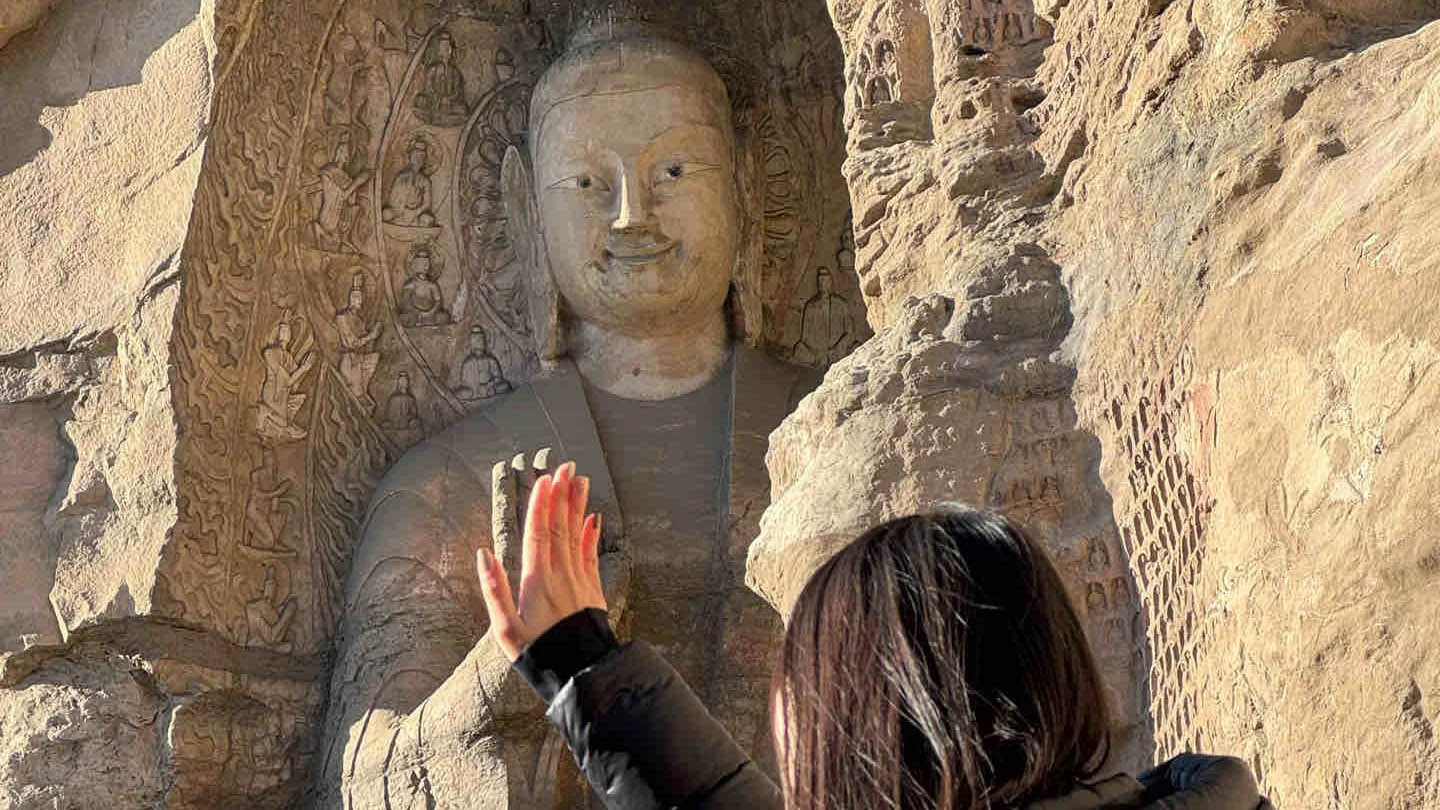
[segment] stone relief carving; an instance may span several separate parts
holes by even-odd
[[[356,198],[361,186],[371,178],[367,169],[357,168],[352,143],[353,131],[347,128],[341,128],[336,137],[335,149],[329,160],[317,168],[317,176],[309,181],[304,188],[314,193],[314,211],[311,223],[313,245],[320,250],[358,252],[350,238],[362,209]],[[363,154],[359,160],[363,166]]]
[[[574,41],[534,87],[526,152],[511,144],[500,159],[502,209],[512,253],[503,260],[523,267],[533,351],[549,371],[518,389],[490,347],[489,329],[474,323],[450,392],[462,403],[489,400],[484,410],[410,449],[379,486],[348,582],[321,788],[328,803],[364,807],[410,799],[393,792],[399,770],[424,760],[429,794],[438,803],[551,807],[559,794],[557,740],[546,739],[538,714],[517,696],[477,704],[478,695],[511,695],[507,666],[485,637],[471,565],[476,545],[491,545],[512,567],[525,486],[551,460],[545,452],[527,467],[514,448],[559,445],[592,475],[592,501],[606,516],[601,562],[614,615],[659,639],[703,692],[719,666],[728,671],[726,691],[713,694],[713,711],[764,739],[766,661],[714,659],[708,651],[742,637],[761,647],[774,642],[774,619],[695,633],[678,628],[716,626],[710,617],[738,610],[749,600],[728,563],[717,568],[716,551],[736,543],[716,516],[760,486],[759,453],[734,455],[733,445],[769,432],[746,422],[774,425],[812,375],[732,344],[725,309],[743,250],[732,105],[719,74],[693,51],[639,28],[604,26]],[[817,293],[799,307],[810,362],[826,363],[857,331],[826,270],[818,276]],[[799,228],[799,187],[785,190],[797,227],[780,238],[790,259],[813,249],[814,236]],[[390,429],[414,425],[416,407],[404,376],[387,409]],[[682,597],[655,596],[633,607],[625,599],[632,577],[657,594],[693,578],[698,589]],[[464,752],[416,748],[416,740],[436,737],[485,740]],[[425,324],[403,316],[414,309],[402,287],[400,323],[421,341]],[[787,183],[799,173],[788,163],[766,173]],[[493,194],[470,195],[492,217]],[[703,434],[676,429],[695,420],[711,428]],[[485,166],[495,159],[482,148],[472,158]],[[479,525],[465,537],[445,528]],[[758,698],[735,698],[734,683]],[[375,732],[387,717],[394,734]],[[482,785],[473,774],[495,775]]]
[[[792,349],[790,357],[794,362],[809,365],[825,365],[843,358],[859,342],[858,335],[862,332],[854,320],[853,303],[835,291],[833,277],[829,268],[821,266],[815,270],[815,292],[801,307],[801,337]]]
[[[500,362],[489,350],[487,336],[482,326],[472,326],[470,337],[470,352],[466,356],[460,368],[460,382],[456,389],[457,396],[464,402],[474,402],[494,397],[512,391],[514,386],[505,378]]]
[[[1105,385],[1101,399],[1109,405],[1100,422],[1112,431],[1107,438],[1122,452],[1128,469],[1128,490],[1118,496],[1116,515],[1124,548],[1133,568],[1139,603],[1150,620],[1151,660],[1160,664],[1150,667],[1153,712],[1157,743],[1167,751],[1198,743],[1187,736],[1195,706],[1194,689],[1190,689],[1184,657],[1207,643],[1216,617],[1200,609],[1195,588],[1213,500],[1206,487],[1208,472],[1203,465],[1213,441],[1214,385],[1195,379],[1192,349],[1183,345],[1169,363],[1145,357],[1148,374],[1135,384]],[[1156,677],[1161,670],[1167,674],[1163,685]],[[1134,599],[1128,589],[1121,592],[1127,600]]]
[[[296,611],[294,600],[287,594],[280,594],[275,565],[265,565],[261,592],[246,603],[245,610],[248,628],[246,643],[255,646],[265,646],[283,652],[290,651],[289,633]]]
[[[283,315],[272,331],[271,340],[261,350],[265,372],[256,414],[256,430],[264,438],[280,442],[293,441],[304,438],[306,430],[294,422],[308,395],[294,391],[311,369],[315,358],[308,339],[292,344],[291,327],[288,315]]]
[[[439,269],[428,244],[416,244],[410,250],[406,278],[399,296],[399,315],[401,324],[408,327],[442,326],[450,324],[453,320],[443,298],[444,292],[436,280]]]
[[[374,482],[406,447],[519,390],[541,370],[531,303],[535,296],[531,245],[514,243],[502,196],[502,164],[508,148],[528,149],[530,89],[579,16],[564,2],[405,3],[377,0],[317,6],[238,0],[217,4],[217,92],[213,125],[183,260],[189,272],[176,328],[176,406],[186,431],[178,467],[179,539],[161,571],[161,612],[244,644],[303,658],[328,650],[343,606],[343,583]],[[837,254],[849,233],[848,200],[836,169],[843,158],[839,89],[840,60],[823,6],[726,0],[718,5],[662,9],[706,48],[727,82],[745,162],[740,169],[744,241],[735,272],[736,329],[749,343],[788,358],[798,345],[826,345],[829,335],[804,340],[805,306],[819,288],[809,273],[826,265],[836,294],[850,302],[857,340],[868,334],[855,281]],[[794,359],[824,365],[834,358],[814,352]],[[285,730],[293,743],[309,733],[301,723]]]
[[[369,393],[369,384],[375,373],[381,355],[373,348],[383,329],[383,323],[371,324],[365,308],[364,277],[363,272],[358,271],[353,274],[346,306],[337,312],[335,318],[335,327],[339,337],[340,351],[339,371],[351,393],[367,412],[375,408],[375,402]]]
[[[298,505],[297,499],[289,494],[293,486],[293,481],[282,476],[276,466],[274,450],[265,446],[261,451],[261,462],[250,475],[250,493],[245,507],[246,533],[241,548],[269,555],[295,555],[295,549],[285,539],[291,516]]]
[[[436,169],[429,164],[429,146],[424,138],[417,136],[410,143],[406,151],[406,162],[393,176],[381,215],[387,224],[409,227],[433,228],[436,224],[436,217],[430,207],[432,188],[429,177]]]

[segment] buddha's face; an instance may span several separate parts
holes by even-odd
[[[572,317],[629,334],[662,334],[685,330],[723,308],[737,251],[737,214],[734,195],[734,138],[726,104],[712,70],[694,60],[639,45],[636,57],[616,58],[614,51],[561,74],[546,91],[561,99],[543,114],[535,147],[536,192],[545,244],[555,283]]]

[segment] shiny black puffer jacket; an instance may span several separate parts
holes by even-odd
[[[644,641],[620,645],[611,631],[605,611],[591,609],[571,615],[526,648],[515,666],[548,703],[547,719],[558,728],[590,784],[610,810],[784,810],[781,793],[711,715],[675,670]],[[1142,774],[1138,780],[1124,774],[1089,785],[1079,785],[1071,793],[1029,805],[1025,810],[1270,810],[1244,763],[1234,758],[1186,754]]]

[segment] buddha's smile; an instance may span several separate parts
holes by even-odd
[[[641,270],[660,263],[674,253],[679,245],[677,241],[659,234],[629,235],[616,235],[610,239],[604,252],[605,265],[611,265],[630,270]]]

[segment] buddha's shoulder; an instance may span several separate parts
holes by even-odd
[[[499,397],[453,424],[407,448],[384,475],[375,493],[377,502],[393,491],[422,491],[461,481],[474,482],[488,488],[493,467],[497,462],[506,461],[532,444],[543,443],[545,436],[536,434],[535,426],[530,419],[505,419],[507,413],[533,410],[537,405],[533,389],[527,385]]]

